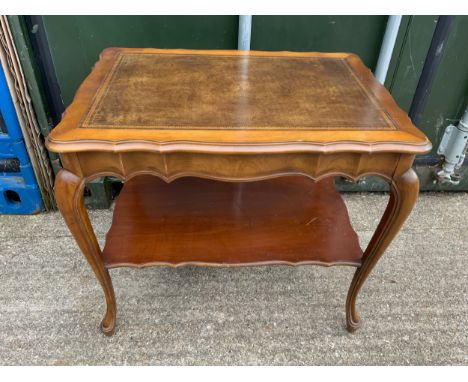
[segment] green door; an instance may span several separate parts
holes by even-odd
[[[79,85],[90,71],[100,52],[108,46],[204,49],[237,49],[238,16],[43,16],[43,22],[53,67],[64,106],[69,105]],[[371,69],[375,69],[388,17],[384,16],[254,16],[252,22],[252,33],[251,50],[324,51],[343,51],[357,53]],[[466,46],[468,38],[468,16],[457,16],[443,54],[443,58],[436,76],[429,99],[419,126],[432,141],[434,149],[429,155],[418,159],[416,169],[420,176],[422,190],[446,189],[468,190],[468,170],[464,165],[461,185],[455,186],[441,186],[434,183],[434,165],[438,159],[436,151],[444,130],[449,123],[455,123],[461,116],[468,102],[468,50]],[[403,110],[409,110],[417,86],[438,18],[437,16],[403,16],[394,52],[385,84]],[[343,189],[376,190],[384,189],[383,183],[370,179],[358,185],[343,184]],[[107,200],[109,192],[102,192],[103,182],[93,192]],[[106,203],[95,202],[95,205],[105,206]]]

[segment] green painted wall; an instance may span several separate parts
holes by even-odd
[[[401,108],[407,112],[409,111],[418,83],[431,42],[434,31],[438,20],[438,16],[404,16],[402,20],[388,74],[385,83],[386,87],[390,90],[394,98]]]
[[[435,147],[430,155],[436,155],[437,147],[441,139],[446,126],[452,123],[456,123],[461,117],[468,104],[468,16],[456,16],[451,33],[446,45],[440,66],[435,78],[429,99],[418,127],[422,129],[433,143]],[[465,188],[468,184],[468,179],[466,179]]]
[[[238,16],[43,16],[44,24],[65,107],[70,103],[78,87],[87,75],[98,58],[100,52],[107,47],[144,47],[167,48],[218,49],[237,49]]]
[[[237,49],[238,16],[44,16],[44,24],[65,106],[70,103],[77,88],[88,73],[103,49],[110,46],[208,49]],[[347,51],[359,54],[366,64],[373,68],[376,63],[386,23],[387,16],[253,16],[252,48],[257,50],[336,51]]]
[[[112,46],[209,49],[237,49],[238,16],[44,16],[44,24],[65,107],[70,103],[77,88],[91,69],[102,49]],[[384,16],[253,16],[251,49],[259,50],[322,51],[327,52],[338,51],[357,53],[371,69],[375,68],[388,17]],[[450,38],[446,46],[441,64],[433,85],[432,91],[419,126],[431,139],[434,149],[428,157],[435,158],[435,153],[445,127],[450,123],[456,123],[467,104],[468,86],[468,16],[457,16]],[[401,25],[385,85],[389,89],[399,105],[407,112],[410,108],[436,24],[438,16],[404,16]],[[427,171],[421,181],[422,189],[437,189]],[[468,179],[464,179],[461,185],[439,188],[457,190],[468,189]],[[366,183],[360,189],[374,189],[371,183]]]
[[[358,54],[365,63],[373,69],[376,64],[388,16],[253,16],[251,49],[256,50],[318,51],[323,52],[350,52]]]
[[[65,107],[70,104],[76,91],[93,66],[102,50],[108,47],[146,47],[169,48],[214,49],[237,49],[238,21],[238,16],[43,16],[44,26],[63,102]],[[88,207],[97,208],[108,208],[112,184],[107,177],[87,184],[88,192],[85,201]]]

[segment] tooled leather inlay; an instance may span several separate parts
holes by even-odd
[[[84,128],[163,129],[243,129],[247,130],[266,129],[346,130],[350,129],[397,130],[396,125],[369,91],[364,86],[344,59],[324,57],[258,56],[235,56],[221,55],[122,53],[100,86],[89,110],[81,125]]]

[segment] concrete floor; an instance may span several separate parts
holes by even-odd
[[[363,327],[354,334],[346,333],[344,304],[353,269],[346,267],[284,266],[226,269],[188,267],[182,268],[117,269],[111,271],[118,302],[118,328],[114,337],[108,338],[100,333],[98,326],[104,310],[103,296],[96,280],[58,213],[43,214],[35,216],[0,216],[0,365],[143,364],[158,365],[238,365],[243,364],[280,365],[468,365],[468,238],[466,228],[468,212],[468,194],[422,194],[412,215],[402,231],[372,273],[358,300],[358,309],[363,319]],[[345,198],[353,223],[363,245],[368,241],[386,204],[387,196],[382,194],[346,194]],[[91,211],[91,217],[101,244],[111,219],[112,211]]]

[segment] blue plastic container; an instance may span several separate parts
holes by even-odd
[[[0,214],[32,214],[37,213],[43,210],[43,204],[41,196],[25,145],[13,102],[8,88],[3,69],[0,64],[0,124],[3,126],[0,130],[0,163],[17,163],[19,160],[19,166],[10,166],[9,170],[5,172],[7,166],[0,166],[0,200]]]

